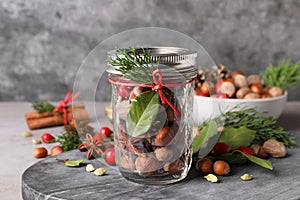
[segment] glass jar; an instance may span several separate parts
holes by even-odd
[[[146,49],[150,54],[142,65],[136,66],[129,74],[122,72],[122,66],[112,65],[110,61],[108,65],[109,80],[112,84],[112,95],[113,117],[114,136],[116,163],[122,176],[129,180],[140,183],[151,184],[167,184],[179,181],[186,177],[191,165],[192,159],[192,120],[191,116],[193,103],[193,81],[197,73],[196,62],[197,54],[186,49],[174,47],[155,47]],[[109,60],[111,61],[126,57],[119,50],[109,52]],[[141,59],[146,58],[145,53],[145,49],[137,48],[135,54]],[[128,55],[134,56],[132,49],[124,49]]]

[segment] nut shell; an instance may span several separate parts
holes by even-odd
[[[230,167],[228,163],[224,161],[220,160],[219,160],[215,162],[213,166],[213,170],[215,174],[219,175],[223,175],[221,176],[229,174],[230,170]]]
[[[61,146],[57,145],[58,146],[53,146],[50,151],[50,155],[53,156],[57,155],[63,152],[63,148]]]
[[[271,156],[276,158],[285,157],[286,153],[286,149],[283,143],[273,139],[272,139],[265,141],[263,145],[263,149],[264,149],[266,153],[270,154]]]
[[[250,92],[251,93],[249,93],[243,98],[246,99],[258,99],[260,97],[259,94]]]
[[[168,126],[164,126],[166,127],[161,128],[157,133],[152,143],[154,144],[152,145],[159,146],[166,146],[171,142],[175,135],[174,131],[173,130],[173,129]]]
[[[275,86],[273,87],[271,87],[268,92],[272,97],[274,97],[281,96],[283,94],[283,90],[279,87]]]
[[[250,75],[247,77],[248,84],[250,85],[254,84],[263,85],[264,83],[264,82],[260,75],[254,74]]]
[[[250,91],[251,90],[247,87],[242,87],[244,88],[240,88],[236,93],[236,97],[239,99],[243,99]]]
[[[248,87],[248,85],[247,78],[243,75],[239,74],[235,76],[234,77],[234,82],[236,87],[239,88]]]
[[[163,167],[161,163],[158,161],[154,155],[150,154],[148,157],[140,156],[136,158],[135,163],[135,167],[138,172],[139,170],[139,173],[144,173],[153,172],[158,170],[162,168]]]
[[[223,93],[229,95],[227,96],[232,97],[235,93],[236,88],[235,87],[233,83],[228,81],[223,81],[225,82],[222,82],[219,88],[219,93]]]
[[[163,148],[158,148],[154,151],[156,158],[160,161],[166,162],[173,161],[174,161],[174,157],[175,151],[168,147],[161,147]]]
[[[38,147],[40,148],[35,148],[32,152],[33,156],[36,158],[43,158],[47,156],[48,154],[48,153],[47,149],[43,147]]]
[[[165,164],[164,167],[164,171],[166,171],[170,174],[172,175],[181,173],[184,169],[185,165],[183,161],[179,160],[177,160],[174,162]]]
[[[267,154],[262,146],[258,144],[252,144],[251,147],[250,147],[253,152],[253,156],[254,155],[260,158],[266,158],[267,156]]]
[[[212,171],[212,167],[213,165],[212,160],[211,160],[207,158],[203,158],[203,159],[198,160],[195,167],[197,171],[201,172],[200,173],[205,175],[206,174],[210,173]]]

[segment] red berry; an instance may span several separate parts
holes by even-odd
[[[105,151],[105,159],[106,163],[108,163],[110,165],[114,165],[116,164],[115,159],[115,153],[114,148],[107,148]]]
[[[100,134],[96,134],[93,136],[93,140],[99,142],[103,142],[103,139],[101,135]]]
[[[252,149],[246,146],[239,146],[241,147],[237,147],[236,150],[239,150],[245,154],[252,155],[253,155],[253,153]]]
[[[218,93],[220,93],[220,87],[224,81],[223,79],[219,80],[215,85],[215,91]]]
[[[119,96],[124,98],[129,97],[131,91],[131,87],[125,86],[118,86],[119,91],[118,92]]]
[[[102,136],[107,138],[108,136],[109,138],[112,132],[110,128],[106,127],[102,127],[101,129],[100,127],[100,133]]]
[[[224,93],[220,93],[216,95],[216,98],[228,98],[230,97],[226,94]]]
[[[55,138],[49,133],[45,133],[41,136],[41,140],[45,143],[49,143],[52,142]]]
[[[230,146],[229,146],[226,144],[222,142],[217,142],[214,147],[213,149],[215,154],[217,155],[221,155],[226,153],[230,153],[231,149]]]

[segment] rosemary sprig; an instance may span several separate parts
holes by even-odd
[[[48,112],[48,113],[52,113],[52,112],[55,107],[55,106],[48,102],[38,101],[34,101],[36,102],[32,102],[32,106],[34,110],[35,110],[39,113]]]
[[[151,74],[156,69],[153,64],[151,53],[149,49],[146,49],[142,48],[143,54],[142,52],[142,56],[135,48],[131,47],[130,46],[129,50],[123,49],[117,49],[117,53],[115,54],[115,58],[110,57],[107,62],[113,66],[119,66],[117,70],[124,74],[124,77],[133,81],[140,83],[146,84],[150,84],[153,82]],[[121,54],[123,56],[118,56]]]
[[[65,125],[64,128],[63,133],[58,136],[57,141],[58,142],[60,143],[64,151],[67,151],[72,150],[78,148],[78,146],[82,143],[79,135],[77,131],[74,127],[70,125]]]
[[[291,133],[284,131],[283,127],[279,126],[277,123],[277,119],[271,116],[259,116],[261,113],[252,108],[244,109],[237,111],[228,111],[222,114],[220,118],[224,121],[224,126],[229,126],[237,128],[238,127],[244,126],[252,130],[256,131],[255,139],[262,143],[269,139],[275,139],[282,142],[285,146],[290,147],[296,144],[295,138]]]
[[[285,90],[298,84],[300,80],[300,70],[299,72],[300,65],[300,61],[296,62],[298,63],[293,64],[289,61],[284,60],[279,62],[278,66],[269,65],[261,75],[267,85],[271,87],[273,86],[277,86]]]

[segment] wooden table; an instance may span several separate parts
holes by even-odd
[[[288,149],[288,156],[283,159],[271,159],[274,167],[274,171],[270,171],[254,165],[233,166],[231,175],[227,177],[220,177],[222,183],[214,184],[208,182],[200,176],[192,169],[187,178],[183,181],[175,184],[164,186],[150,186],[137,184],[127,181],[121,176],[116,168],[108,166],[101,160],[84,161],[87,163],[92,163],[97,167],[103,167],[107,169],[108,175],[99,177],[93,175],[85,172],[85,168],[69,168],[49,157],[40,161],[32,157],[31,152],[35,146],[31,141],[32,138],[25,138],[22,134],[27,128],[23,116],[25,112],[31,111],[30,103],[0,103],[0,131],[1,147],[2,151],[1,156],[2,163],[0,166],[0,187],[1,199],[21,199],[21,190],[25,199],[149,199],[258,199],[300,199],[300,151],[299,146],[293,149]],[[298,145],[300,142],[300,102],[288,102],[284,112],[279,121],[280,124],[297,136]],[[94,127],[105,125],[110,125],[104,114],[104,107],[108,103],[100,103],[96,105],[99,121],[98,123],[93,117],[91,120]],[[33,131],[34,137],[38,137],[45,132],[50,132],[56,136],[63,127],[55,127]],[[74,159],[83,158],[85,155],[78,151],[72,151],[57,156],[60,158],[65,158]],[[238,177],[245,173],[251,173],[255,177],[252,181],[248,182],[241,181]],[[93,112],[93,105],[88,105],[89,112]],[[44,145],[49,150],[53,144]]]

